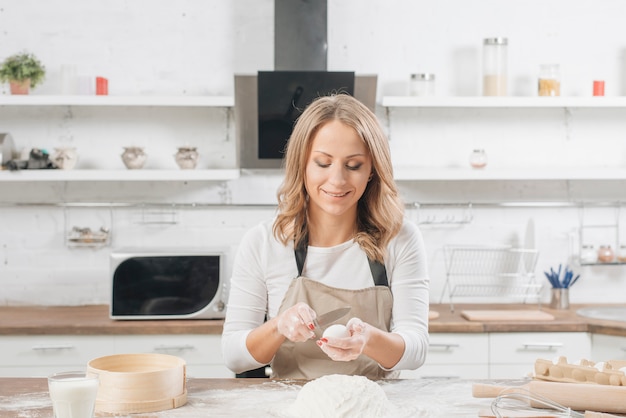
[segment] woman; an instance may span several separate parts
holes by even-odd
[[[397,377],[401,369],[416,369],[424,363],[428,342],[428,317],[429,301],[426,256],[420,232],[414,224],[404,220],[403,209],[393,177],[388,142],[374,114],[360,102],[348,95],[340,94],[317,99],[307,107],[296,123],[287,146],[285,161],[285,178],[278,192],[278,217],[250,230],[242,240],[234,264],[222,343],[226,366],[238,373],[271,363],[273,377],[311,379],[334,373],[366,376],[373,379]],[[351,306],[347,325],[351,337],[322,337],[312,322],[319,314],[347,305]]]

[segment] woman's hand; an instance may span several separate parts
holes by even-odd
[[[317,341],[318,346],[334,361],[350,361],[359,357],[362,353],[371,336],[371,326],[357,318],[352,318],[347,323],[346,328],[350,333],[350,337],[341,338],[331,337],[325,337]]]
[[[277,331],[291,341],[296,342],[303,342],[315,337],[313,321],[316,317],[316,313],[307,303],[299,302],[278,315],[277,320]]]

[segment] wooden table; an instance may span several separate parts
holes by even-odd
[[[128,416],[137,418],[253,417],[257,418],[272,417],[287,417],[286,412],[295,400],[303,382],[289,381],[275,381],[268,379],[189,379],[188,384],[188,403],[180,408],[152,413],[133,414]],[[491,399],[474,399],[471,394],[471,381],[447,381],[423,379],[415,380],[389,380],[380,382],[393,408],[393,418],[406,418],[418,416],[438,417],[451,416],[458,418],[468,417],[477,418],[479,410],[488,408]],[[53,414],[45,378],[0,378],[0,418],[50,418]],[[109,417],[115,415],[97,412],[95,417]]]

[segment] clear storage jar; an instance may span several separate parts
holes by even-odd
[[[435,74],[427,73],[418,73],[416,74],[411,74],[410,83],[410,94],[413,96],[435,96]]]
[[[508,50],[508,38],[496,37],[498,38],[486,38],[483,42],[483,96],[507,96]]]
[[[545,64],[540,66],[538,82],[538,95],[552,97],[560,96],[560,68],[558,64]]]
[[[581,262],[587,264],[593,263],[597,262],[598,256],[598,254],[593,245],[583,245],[581,249],[580,258]]]
[[[471,167],[475,169],[480,169],[484,168],[487,164],[487,157],[486,152],[482,149],[476,149],[472,151],[469,157],[469,162]]]

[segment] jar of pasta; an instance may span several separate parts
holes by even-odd
[[[538,96],[551,96],[553,97],[560,96],[560,68],[558,64],[546,64],[540,66],[540,69],[538,83]]]

